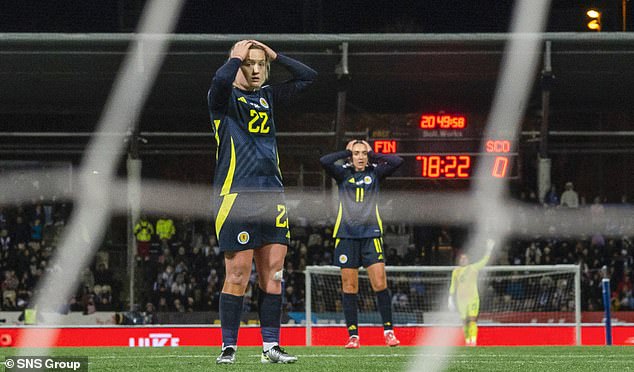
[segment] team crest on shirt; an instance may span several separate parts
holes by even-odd
[[[246,231],[241,231],[237,236],[237,242],[243,245],[248,243],[250,239],[250,236],[248,232]]]
[[[261,97],[259,100],[259,102],[263,107],[268,109],[269,107],[269,105],[265,98]]]
[[[341,264],[345,264],[348,260],[348,258],[345,254],[341,254],[339,257],[339,261]]]
[[[372,178],[369,176],[365,176],[363,180],[364,183],[368,185],[372,183]]]

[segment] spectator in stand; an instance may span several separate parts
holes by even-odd
[[[202,309],[201,305],[202,301],[202,289],[196,277],[192,275],[188,277],[187,290],[188,296],[194,299],[193,306],[195,311],[201,311]]]
[[[84,313],[82,314],[87,315],[92,314],[96,312],[97,310],[96,306],[95,299],[94,295],[89,297],[85,305]]]
[[[2,299],[3,297],[2,306],[3,310],[15,310],[16,306],[17,290],[20,283],[18,279],[15,274],[15,270],[6,270],[5,273],[4,279],[1,285],[2,293]]]
[[[44,224],[45,226],[49,226],[53,225],[53,203],[50,201],[45,201],[45,204],[43,205],[44,215]]]
[[[174,282],[175,276],[173,268],[171,265],[166,265],[164,271],[160,273],[157,282],[159,285],[163,284],[164,286],[170,290],[171,290],[173,282]]]
[[[634,308],[634,303],[632,302],[633,288],[631,277],[631,273],[624,273],[621,279],[617,285],[616,290],[613,294],[614,299],[615,297],[615,302],[621,310],[628,310]]]
[[[575,208],[579,208],[579,198],[578,194],[574,189],[573,182],[566,182],[565,186],[565,190],[562,194],[560,204],[562,207]]]
[[[216,310],[219,308],[219,304],[220,292],[216,288],[216,283],[208,283],[207,287],[203,296],[203,300],[204,304],[203,305],[205,309],[209,310],[213,309]]]
[[[199,283],[206,275],[207,263],[203,254],[199,246],[195,246],[188,255],[187,259],[190,264],[190,270],[192,274],[197,280]]]
[[[548,207],[556,207],[560,205],[560,198],[555,185],[551,185],[551,187],[549,191],[545,194],[544,199],[544,205]]]
[[[33,207],[33,211],[31,215],[30,221],[41,220],[39,221],[44,221],[45,217],[42,207],[42,205],[38,203]]]
[[[97,266],[94,276],[95,284],[113,286],[113,275],[104,262],[100,262]]]
[[[7,229],[3,228],[0,232],[0,251],[3,253],[3,257],[6,252],[7,252],[13,247],[13,243],[11,237],[9,234]]]
[[[186,308],[186,312],[191,312],[189,313],[196,311],[196,307],[195,300],[192,296],[188,296],[186,299],[186,303],[185,308]]]
[[[43,227],[40,219],[35,219],[32,224],[31,227],[31,234],[30,241],[33,242],[39,242],[42,240],[43,232]]]
[[[554,289],[554,285],[552,277],[541,277],[539,284],[539,288],[535,306],[537,311],[551,311],[551,303]]]
[[[7,226],[7,215],[3,208],[1,206],[0,209],[0,229],[5,229]]]
[[[176,229],[173,220],[167,217],[166,215],[162,215],[156,222],[156,233],[163,246],[163,247],[168,246],[176,232]]]
[[[393,307],[395,311],[402,312],[406,312],[411,310],[408,295],[410,291],[408,285],[398,285],[396,293],[393,294],[391,302]]]
[[[175,264],[175,260],[169,248],[164,248],[161,255],[157,258],[157,263],[163,266],[164,267],[168,265],[170,265],[174,266]]]
[[[24,272],[28,272],[30,270],[30,266],[32,261],[35,257],[31,256],[31,249],[22,243],[21,242],[18,246],[17,266],[13,267],[17,273],[17,276],[20,277]]]
[[[525,264],[528,265],[537,265],[541,264],[542,252],[541,250],[535,242],[531,242],[529,246],[527,248],[525,254]]]
[[[101,295],[99,296],[99,300],[96,304],[97,310],[100,311],[111,311],[115,310],[115,309],[112,303],[112,298],[111,287],[107,285],[103,285],[105,286],[102,286]]]
[[[185,312],[185,308],[182,302],[179,298],[175,298],[173,301],[173,306],[172,310],[178,312]]]
[[[304,293],[300,291],[293,286],[289,285],[285,287],[286,295],[285,297],[286,303],[285,305],[288,312],[300,312],[304,311]]]
[[[83,286],[87,288],[91,289],[93,288],[95,283],[95,279],[91,269],[87,266],[83,271],[82,273],[81,280]]]
[[[542,263],[545,265],[551,265],[555,264],[555,262],[552,257],[552,249],[550,245],[546,245],[543,250]]]
[[[31,230],[30,226],[26,223],[21,215],[16,216],[16,222],[13,228],[14,232],[15,240],[18,243],[22,242],[27,244],[30,240],[31,234]]]
[[[175,256],[174,260],[177,264],[182,263],[182,267],[188,272],[191,265],[191,263],[187,250],[184,246],[179,246]]]
[[[141,216],[134,228],[134,234],[136,238],[137,246],[137,260],[149,261],[151,240],[154,233],[154,228],[151,223],[147,220],[146,216]]]
[[[151,302],[147,302],[145,306],[144,319],[144,324],[158,324],[158,319],[155,308],[154,304]]]
[[[394,248],[390,248],[386,256],[386,260],[388,263],[389,261],[391,265],[397,266],[401,265],[401,259],[396,249]]]
[[[164,296],[162,297],[160,297],[158,303],[158,312],[166,312],[170,311],[168,304],[167,298]]]
[[[185,274],[183,273],[178,273],[180,274],[176,274],[176,278],[171,287],[171,292],[173,296],[173,297],[181,299],[181,301],[185,301],[185,300],[187,296],[187,285],[185,281]]]
[[[156,279],[158,280],[154,282],[152,296],[152,300],[160,306],[162,299],[165,303],[165,305],[169,302],[168,300],[172,297],[167,287],[163,281],[159,278]],[[166,310],[158,310],[161,311],[168,311]]]

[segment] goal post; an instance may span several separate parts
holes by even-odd
[[[500,325],[513,326],[532,325],[539,326],[566,325],[575,327],[576,344],[581,345],[581,285],[579,265],[505,265],[501,266],[488,266],[482,269],[479,278],[480,311],[479,323],[483,325]],[[453,266],[386,266],[388,284],[392,297],[393,324],[397,325],[428,326],[447,324],[447,299]],[[335,266],[307,266],[305,271],[306,335],[307,346],[311,344],[313,326],[345,324],[341,300],[341,286],[340,269]],[[363,268],[359,271],[359,324],[378,325],[382,324],[376,305],[376,297],[372,291],[367,274]]]

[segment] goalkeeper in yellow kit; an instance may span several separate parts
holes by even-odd
[[[467,346],[476,346],[477,340],[477,319],[479,312],[478,277],[479,271],[486,265],[490,258],[495,242],[489,238],[486,243],[486,255],[479,261],[470,265],[467,256],[463,254],[459,258],[459,267],[453,270],[452,275],[448,301],[448,307],[451,312],[457,309],[464,323],[464,332],[465,342]]]

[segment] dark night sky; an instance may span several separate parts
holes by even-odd
[[[507,32],[513,1],[507,0],[336,0],[234,0],[228,1],[188,0],[176,31],[182,33],[216,33],[223,34],[246,33],[384,33],[388,32],[443,33]],[[129,32],[133,30],[145,0],[69,0],[53,1],[31,0],[6,1],[0,2],[0,32]],[[594,3],[604,11],[603,22],[603,31],[618,31],[620,27],[621,0],[552,0],[552,7],[547,30],[553,32],[570,32],[585,31],[585,12],[589,4]]]

